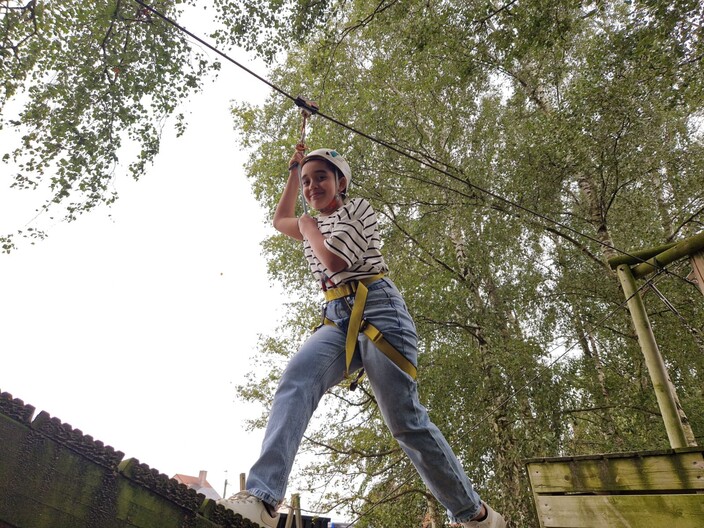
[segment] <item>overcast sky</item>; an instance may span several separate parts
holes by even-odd
[[[139,183],[122,174],[115,183],[121,199],[110,209],[102,208],[71,223],[50,223],[43,217],[28,225],[42,200],[36,193],[9,191],[9,170],[0,164],[0,233],[10,233],[29,226],[48,228],[49,238],[32,246],[20,239],[20,248],[9,255],[0,254],[1,389],[63,421],[171,477],[177,473],[192,475],[207,469],[209,481],[221,495],[226,477],[231,482],[228,493],[237,489],[240,472],[247,472],[259,452],[261,433],[244,432],[244,418],[261,412],[236,401],[234,388],[255,363],[258,334],[270,332],[283,312],[281,289],[267,279],[260,243],[272,229],[251,194],[228,108],[231,100],[261,102],[270,89],[231,64],[224,64],[221,78],[184,106],[190,124],[185,136],[177,139],[167,131],[156,163]],[[247,65],[266,77],[264,69],[249,61]]]

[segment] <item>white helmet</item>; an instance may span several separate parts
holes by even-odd
[[[348,163],[337,151],[330,149],[323,148],[314,150],[307,154],[300,163],[301,168],[309,161],[315,159],[321,159],[327,161],[337,167],[345,177],[347,181],[348,189],[351,182],[351,169]]]

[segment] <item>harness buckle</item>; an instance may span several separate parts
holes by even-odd
[[[357,374],[354,380],[350,383],[349,388],[350,391],[355,391],[365,374],[365,370],[362,368]]]

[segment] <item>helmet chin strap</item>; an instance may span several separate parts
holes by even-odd
[[[336,193],[333,200],[331,203],[332,205],[319,210],[322,214],[330,214],[339,208],[343,203],[339,193]]]

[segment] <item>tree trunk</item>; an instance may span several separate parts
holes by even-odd
[[[600,197],[600,192],[592,178],[586,175],[583,175],[578,178],[578,184],[583,196],[586,200],[587,214],[596,231],[596,237],[601,245],[601,251],[605,261],[619,254],[615,249],[606,221],[606,213],[604,204]]]
[[[623,447],[623,440],[613,419],[611,410],[612,406],[609,391],[606,385],[606,377],[598,346],[591,335],[586,330],[579,308],[577,308],[573,319],[577,335],[583,351],[586,356],[592,363],[597,376],[600,391],[594,394],[597,405],[603,409],[602,420],[603,418],[606,428],[606,432],[610,439],[613,440],[618,447]]]

